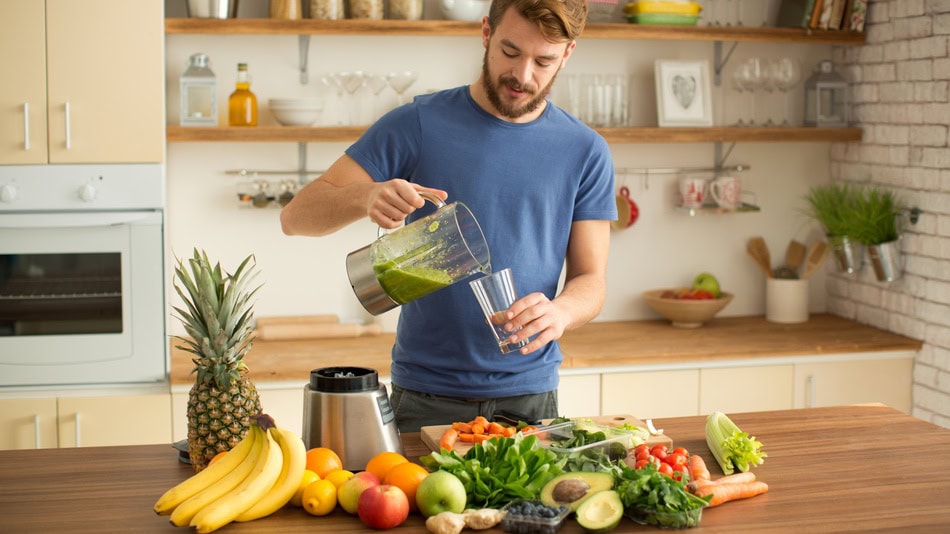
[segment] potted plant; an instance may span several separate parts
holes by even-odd
[[[846,183],[832,183],[812,187],[805,197],[808,207],[806,214],[815,220],[822,226],[834,253],[839,271],[854,275],[862,266],[863,262],[863,248],[860,243],[852,238],[851,228],[853,205],[858,194],[856,190]]]
[[[849,235],[866,247],[878,281],[890,282],[900,277],[901,263],[899,247],[899,239],[901,230],[900,217],[904,209],[903,203],[894,192],[876,187],[869,187],[855,195],[848,217],[850,228]]]

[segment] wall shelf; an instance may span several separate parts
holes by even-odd
[[[601,128],[596,130],[610,143],[698,143],[721,142],[857,142],[862,140],[862,128],[819,128],[785,127],[758,128],[748,127],[678,128],[637,127],[633,128]],[[301,127],[279,126],[237,127],[185,127],[174,125],[166,125],[168,142],[349,142],[355,141],[365,130],[363,126],[345,127]]]
[[[168,18],[165,22],[165,34],[275,34],[298,35],[364,35],[399,36],[479,36],[480,23],[444,20],[427,20],[415,21],[350,19],[333,21],[315,20],[241,19]],[[865,34],[860,32],[815,30],[791,28],[676,26],[627,24],[621,23],[588,23],[583,33],[582,39],[691,40],[696,41],[777,42],[845,45],[860,45],[865,43]]]

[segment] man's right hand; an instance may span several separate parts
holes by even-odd
[[[425,200],[419,193],[424,191],[436,196],[444,202],[447,198],[447,191],[423,187],[398,178],[394,178],[385,182],[378,182],[369,194],[367,214],[372,221],[381,227],[387,229],[393,229],[398,228],[409,214],[424,206]]]

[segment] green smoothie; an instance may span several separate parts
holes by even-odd
[[[400,304],[404,304],[454,283],[449,274],[441,270],[422,267],[412,267],[398,268],[394,261],[386,261],[374,264],[373,268],[378,281],[391,299]]]

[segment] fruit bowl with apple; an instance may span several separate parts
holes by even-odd
[[[674,327],[687,328],[696,328],[710,320],[731,302],[734,294],[721,291],[717,280],[710,273],[702,273],[695,277],[691,287],[659,289],[644,292],[643,297],[651,308],[658,314],[671,321]]]

